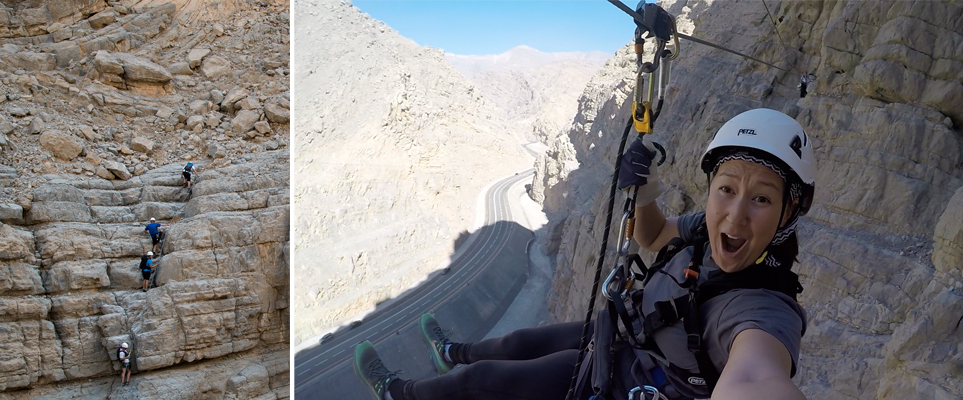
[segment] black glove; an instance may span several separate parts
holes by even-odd
[[[643,186],[647,184],[653,171],[654,160],[657,153],[648,147],[641,136],[631,144],[621,160],[620,169],[617,186],[620,190],[630,186]]]
[[[649,141],[639,137],[630,146],[622,158],[620,166],[617,187],[622,189],[638,187],[635,200],[637,206],[643,206],[651,203],[664,192],[665,188],[660,181],[658,173],[658,166],[655,160],[657,152],[653,150],[654,146]]]

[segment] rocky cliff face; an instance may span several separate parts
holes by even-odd
[[[802,222],[800,263],[796,267],[806,289],[799,299],[810,314],[797,381],[809,397],[824,399],[863,398],[963,398],[957,366],[962,358],[958,323],[963,313],[961,263],[963,240],[960,226],[963,191],[963,136],[957,103],[963,93],[961,7],[956,3],[923,1],[841,2],[768,2],[775,28],[759,2],[680,1],[663,7],[695,24],[692,34],[778,64],[792,72],[783,72],[697,45],[686,44],[674,70],[666,108],[656,124],[655,140],[664,144],[671,154],[660,172],[669,189],[658,203],[669,216],[704,208],[706,184],[697,164],[705,145],[725,120],[748,108],[769,107],[796,117],[813,139],[818,161],[817,189],[814,208]],[[550,250],[556,250],[555,298],[550,310],[561,320],[583,318],[604,223],[604,206],[619,140],[629,109],[635,57],[626,50],[619,52],[594,79],[580,99],[580,111],[567,135],[550,144],[549,156],[540,160],[535,186],[550,217]],[[818,77],[810,96],[801,100],[795,87],[804,69]]]
[[[66,2],[6,2],[0,5],[0,175],[5,186],[0,198],[0,345],[6,349],[0,363],[0,388],[8,398],[222,398],[288,398],[288,259],[289,228],[288,157],[287,3],[275,2],[224,2],[204,6],[196,2],[70,1]],[[140,291],[139,257],[152,248],[143,226],[151,216],[170,225],[158,262],[157,286],[146,293]],[[116,351],[121,342],[132,343],[134,376],[130,387],[119,387]],[[180,167],[193,160],[201,174],[191,197],[181,185]]]
[[[22,218],[30,224],[2,226],[4,249],[0,258],[5,267],[3,298],[8,363],[0,371],[4,390],[115,375],[116,351],[121,342],[132,343],[135,369],[144,386],[156,378],[149,371],[236,354],[249,363],[270,367],[270,382],[257,396],[287,387],[288,298],[288,229],[287,152],[276,151],[258,154],[231,166],[204,171],[190,199],[181,184],[178,164],[156,169],[119,184],[103,180],[80,181],[54,178],[35,190],[33,206]],[[140,291],[139,258],[152,247],[142,225],[150,216],[171,224],[159,253],[157,287],[145,293]],[[218,382],[210,382],[208,390],[224,392],[229,376]],[[176,390],[189,395],[198,383],[186,382]]]
[[[224,166],[243,154],[276,149],[286,145],[289,115],[287,5],[244,6],[245,10],[223,15],[217,22],[190,22],[179,19],[184,9],[203,8],[193,2],[149,6],[134,2],[69,2],[18,2],[0,7],[0,109],[0,163],[14,169],[5,171],[21,189],[41,184],[40,174],[62,174],[123,180],[174,161],[213,158]],[[1,196],[7,201],[27,206],[26,191],[7,187]],[[219,10],[215,4],[206,10]]]
[[[524,169],[531,164],[518,141],[513,139],[494,106],[445,61],[441,50],[419,47],[379,21],[373,20],[346,2],[304,1],[296,3],[296,48],[293,84],[296,89],[294,134],[298,147],[293,157],[295,190],[293,275],[298,276],[293,305],[296,345],[329,329],[420,282],[450,257],[455,237],[472,227],[476,211],[476,197],[490,181]]]

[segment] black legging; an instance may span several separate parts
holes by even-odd
[[[392,391],[393,400],[453,400],[457,399],[498,400],[563,400],[570,385],[577,357],[583,322],[571,322],[515,331],[505,336],[470,344],[466,352],[472,363],[441,376],[418,381],[397,382],[403,385],[407,399],[400,398]]]

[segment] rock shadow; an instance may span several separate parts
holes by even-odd
[[[325,336],[318,345],[298,351],[295,355],[295,393],[309,394],[324,387],[325,397],[338,398],[331,390],[349,398],[357,397],[364,386],[353,375],[351,364],[355,345],[366,340],[371,341],[379,351],[387,365],[406,370],[406,379],[420,379],[436,375],[431,366],[423,360],[424,350],[418,322],[423,313],[432,313],[444,327],[454,329],[453,341],[479,341],[496,324],[513,301],[527,280],[530,269],[528,251],[535,233],[529,229],[513,221],[499,221],[482,227],[473,233],[463,232],[454,239],[448,267],[428,274],[422,283],[378,304],[373,311]]]

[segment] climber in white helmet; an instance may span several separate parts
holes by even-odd
[[[121,364],[121,375],[122,385],[125,386],[129,385],[131,371],[130,366],[130,351],[128,347],[128,343],[123,342],[118,350],[118,359]]]
[[[152,259],[154,254],[153,252],[147,252],[146,255],[141,257],[140,265],[139,267],[141,271],[143,280],[143,286],[142,288],[144,292],[147,292],[149,288],[149,281],[156,264]]]
[[[156,222],[155,218],[152,217],[149,224],[145,227],[144,231],[149,233],[151,237],[152,241],[152,251],[157,252],[157,246],[161,239],[161,233],[158,229],[163,226],[168,226],[168,224],[164,224]]]
[[[618,188],[637,192],[634,239],[644,248],[664,253],[649,267],[649,277],[635,283],[645,287],[624,297],[624,306],[613,322],[605,309],[592,324],[594,345],[578,375],[573,399],[625,398],[640,391],[666,399],[804,399],[790,378],[796,373],[802,335],[806,327],[805,314],[795,298],[801,290],[797,276],[790,271],[798,251],[795,227],[799,217],[808,211],[813,201],[815,166],[811,141],[798,122],[781,112],[757,108],[740,114],[721,126],[699,162],[710,183],[704,211],[666,219],[654,201],[663,193],[650,143],[640,138],[631,145],[620,163]],[[371,343],[364,341],[355,348],[354,370],[378,400],[469,399],[566,399],[578,353],[583,322],[563,323],[515,331],[505,336],[472,343],[456,343],[429,313],[422,316],[420,328],[438,377],[406,381],[385,366]],[[621,329],[615,324],[628,320],[633,330]],[[451,372],[456,364],[466,365]]]

